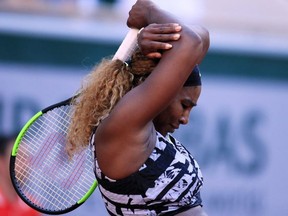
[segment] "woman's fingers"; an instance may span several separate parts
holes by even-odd
[[[159,34],[176,33],[181,31],[181,27],[180,25],[176,23],[172,23],[160,24],[153,23],[145,27],[146,30],[151,32],[152,33]]]
[[[172,40],[178,40],[180,37],[181,26],[178,24],[170,23],[168,24],[151,24],[141,30],[139,34],[140,35],[145,39],[150,40],[167,42]]]
[[[142,38],[147,40],[163,42],[166,42],[178,40],[180,38],[180,34],[178,33],[161,34],[152,34],[149,32],[143,32]]]
[[[153,52],[146,55],[148,58],[161,58],[162,56],[163,55],[159,52]]]
[[[180,36],[181,27],[179,24],[173,23],[168,23],[166,24],[151,24],[146,27],[141,29],[138,34],[138,45],[140,48],[143,54],[149,56],[147,57],[156,58],[161,58],[161,51],[167,50],[172,48],[172,46],[170,42],[174,41],[179,40]]]
[[[172,45],[169,43],[154,41],[148,41],[146,42],[150,44],[144,45],[144,46],[148,47],[147,50],[156,50],[154,51],[161,50],[167,50],[172,48]]]
[[[141,50],[143,54],[150,58],[160,58],[162,57],[162,53],[164,50],[168,50],[172,48],[172,45],[168,43],[158,42],[153,41],[149,42],[149,45],[143,45]],[[147,47],[149,48],[146,48]]]

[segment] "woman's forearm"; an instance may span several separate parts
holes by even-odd
[[[165,23],[177,23],[181,25],[182,27],[182,34],[186,31],[191,32],[188,34],[193,35],[194,41],[196,41],[200,38],[202,46],[202,51],[197,62],[199,65],[206,54],[209,48],[210,44],[209,32],[204,27],[200,26],[195,26],[187,27],[176,18],[168,12],[163,10],[156,5],[152,3],[149,7],[149,13],[147,21],[150,23],[148,24],[155,23],[160,23],[158,24]]]
[[[155,5],[151,5],[149,11],[150,12],[149,15],[148,20],[149,24],[154,23],[161,23],[159,24],[166,23],[181,23],[178,19],[167,11],[160,8],[157,5],[153,4]]]
[[[169,13],[165,11],[160,8],[150,0],[136,0],[138,1],[134,4],[129,12],[129,16],[127,22],[128,27],[132,28],[136,28],[140,29],[149,25],[149,24],[156,23],[160,24],[167,23],[179,23],[179,21]]]

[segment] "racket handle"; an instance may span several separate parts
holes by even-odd
[[[130,29],[119,47],[112,60],[114,60],[118,59],[122,61],[124,61],[128,60],[134,51],[137,46],[137,35],[139,30],[137,29]]]

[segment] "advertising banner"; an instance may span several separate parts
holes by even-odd
[[[288,114],[287,110],[288,104],[288,84],[278,81],[271,81],[217,77],[207,77],[203,74],[203,82],[202,93],[196,107],[192,109],[189,126],[181,126],[179,131],[175,132],[175,136],[189,149],[201,167],[204,178],[204,185],[202,191],[203,204],[208,215],[219,216],[259,216],[288,215],[287,195],[288,189],[287,155],[288,151]],[[65,68],[49,68],[15,65],[8,65],[0,64],[0,132],[8,132],[21,128],[30,117],[43,108],[72,96],[81,84],[81,79],[90,71],[86,68],[80,70]],[[90,209],[85,215],[90,215],[92,206],[96,206],[98,215],[106,215],[101,199],[99,195],[93,197],[76,211],[84,211]]]

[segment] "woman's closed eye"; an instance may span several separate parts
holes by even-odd
[[[190,100],[185,100],[180,104],[182,104],[182,108],[185,109],[191,109],[197,105],[197,104],[194,103]]]

